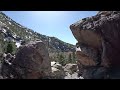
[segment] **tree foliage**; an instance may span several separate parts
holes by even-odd
[[[5,52],[9,53],[12,53],[13,52],[13,48],[12,43],[9,42],[7,46],[7,51]]]
[[[69,63],[76,63],[76,59],[77,61],[75,52],[69,52],[71,53],[67,52],[59,52],[57,53],[56,53],[51,56],[50,57],[51,61],[55,61],[60,63],[60,64],[64,66],[65,65]]]
[[[8,42],[6,48],[6,53],[8,53],[15,54],[17,49],[16,50],[16,46],[14,42]]]

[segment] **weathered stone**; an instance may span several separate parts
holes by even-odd
[[[0,73],[4,79],[8,79],[13,78],[11,76],[12,68],[11,70],[12,66],[12,61],[13,61],[15,57],[9,53],[7,54],[4,53],[2,56],[3,60],[2,59],[0,70],[1,68]]]
[[[66,73],[68,74],[63,78],[66,79],[84,79],[84,78],[80,76],[81,77],[79,77],[77,72],[75,72],[71,74],[70,73]]]
[[[64,79],[65,75],[65,72],[62,66],[62,65],[57,62],[51,62],[51,64],[52,72],[50,77],[53,79]]]
[[[73,64],[69,63],[70,64],[66,64],[64,67],[64,71],[69,73],[72,74],[75,72],[77,72],[78,66],[77,68],[77,64]]]
[[[83,65],[87,67],[88,66],[96,66],[96,64],[94,60],[90,57],[80,51],[77,51],[78,62]]]
[[[66,74],[67,75],[63,78],[66,79],[82,79],[84,78],[80,76],[78,70],[78,68],[77,64],[68,63],[68,65],[67,63],[64,67],[64,70]]]
[[[84,68],[83,71],[82,77],[84,77],[86,79],[108,79],[109,78],[108,75],[107,69],[103,67],[87,67],[89,68]]]
[[[44,43],[40,41],[34,41],[22,46],[18,51],[16,55],[16,57],[12,64],[12,68],[14,68],[13,71],[14,69],[13,73],[15,77],[15,78],[30,79],[41,79],[47,77],[48,77],[51,72],[51,67],[49,57],[48,50],[46,48]]]
[[[101,69],[104,72],[108,72],[103,75],[105,75],[105,77],[110,75],[110,73],[109,71],[113,69],[113,68],[117,68],[116,69],[120,68],[120,11],[99,11],[98,14],[89,18],[85,18],[71,25],[70,24],[70,28],[74,36],[78,42],[79,47],[80,45],[81,51],[82,52],[78,52],[78,59],[79,65],[78,65],[80,70],[83,70],[81,71],[80,71],[84,78],[95,78],[97,77],[101,78],[104,76],[100,77],[101,76],[98,76],[103,74],[100,74]],[[89,67],[89,69],[85,69],[85,67]],[[93,71],[95,70],[93,69],[98,69],[94,72]],[[89,72],[88,75],[85,73]],[[94,75],[92,74],[89,73],[93,73],[94,73]],[[95,74],[96,72],[97,71],[97,74]],[[94,68],[90,68],[93,67],[95,67]],[[99,68],[102,67],[102,69]],[[109,77],[112,78],[112,77],[113,76]],[[111,73],[113,73],[112,71]],[[109,75],[107,75],[108,73]],[[91,75],[93,76],[90,76]]]

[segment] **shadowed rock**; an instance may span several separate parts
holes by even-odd
[[[16,55],[16,57],[12,64],[12,67],[14,68],[13,75],[16,77],[14,78],[30,79],[41,79],[47,77],[48,77],[51,72],[51,67],[49,57],[49,55],[44,43],[40,41],[34,41],[22,46],[18,51]]]
[[[85,18],[69,26],[74,36],[78,42],[79,47],[80,45],[81,51],[82,52],[77,51],[78,61],[80,64],[77,66],[81,67],[83,72],[80,74],[85,78],[98,78],[96,79],[105,78],[109,76],[110,76],[111,79],[114,74],[115,73],[120,72],[119,70],[120,66],[120,11],[101,11],[96,15],[91,17]],[[111,70],[116,70],[117,68],[117,71],[115,72],[111,72]],[[88,68],[85,67],[90,67]],[[102,77],[99,76],[101,75]],[[116,76],[120,76],[118,75],[117,75]],[[103,69],[100,69],[101,68]]]

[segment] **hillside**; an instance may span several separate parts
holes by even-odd
[[[4,14],[5,13],[0,12],[0,52],[1,52],[5,51],[3,49],[4,47],[2,46],[5,46],[5,41],[9,40],[9,39],[13,41],[16,45],[18,48],[24,40],[26,42],[33,40],[41,40],[46,43],[46,46],[49,46],[49,52],[66,52],[73,51],[75,50],[75,46],[62,41],[55,37],[51,37],[44,35],[43,35],[32,30],[28,28],[21,25],[13,20],[9,17]]]

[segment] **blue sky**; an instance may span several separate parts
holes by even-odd
[[[98,12],[96,11],[3,11],[3,13],[4,13],[14,20],[20,24],[37,32],[41,34],[49,36],[53,36],[59,38],[59,39],[68,43],[74,44],[75,45],[77,41],[75,39],[70,29],[69,28],[70,25],[83,18],[95,15]]]

